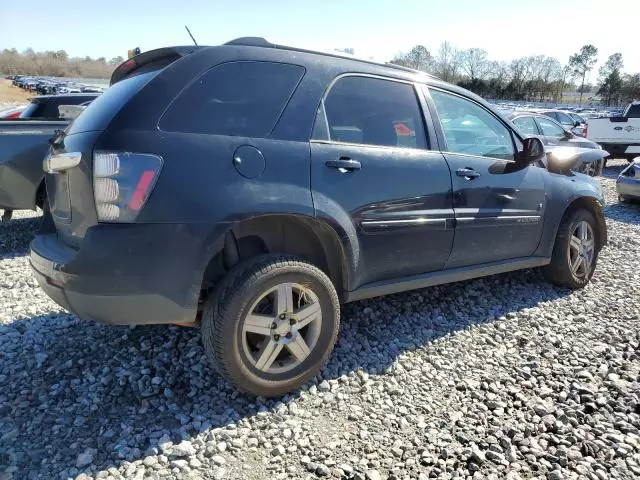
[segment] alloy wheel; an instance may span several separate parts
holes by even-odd
[[[571,272],[578,278],[586,278],[590,274],[593,264],[595,252],[595,239],[593,230],[590,224],[586,221],[582,220],[575,226],[570,239],[570,243],[568,251],[568,259]]]
[[[242,345],[247,359],[258,370],[272,374],[284,373],[298,366],[308,357],[318,341],[322,322],[322,310],[318,298],[309,287],[296,283],[281,283],[262,293],[250,308],[242,323]]]

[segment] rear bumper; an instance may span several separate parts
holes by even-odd
[[[611,157],[633,158],[640,155],[640,143],[605,143],[600,143],[601,147],[609,153]]]
[[[186,323],[195,320],[204,269],[208,263],[205,245],[208,238],[203,225],[152,224],[108,225],[99,224],[88,229],[79,249],[74,249],[58,239],[57,233],[39,233],[31,243],[30,260],[35,277],[47,295],[64,308],[81,318],[103,323],[128,325],[144,324]]]

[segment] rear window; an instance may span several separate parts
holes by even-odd
[[[88,131],[99,130],[104,130],[114,117],[127,102],[153,78],[160,72],[156,70],[122,80],[110,87],[101,95],[89,105],[71,125],[68,133],[71,134]]]
[[[38,118],[42,118],[43,116],[44,106],[39,103],[32,102],[24,109],[19,118],[25,119]]]
[[[640,118],[640,105],[631,105],[628,112],[627,113],[627,117],[630,118]]]
[[[175,99],[159,122],[159,126],[163,131],[254,137],[267,137],[274,127],[305,71],[303,67],[289,64],[267,62],[243,61],[222,64],[211,69],[190,85]]]

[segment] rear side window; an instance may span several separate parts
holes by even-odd
[[[537,117],[537,121],[540,128],[544,136],[558,137],[559,138],[565,136],[565,130],[559,125],[543,117]]]
[[[571,117],[563,113],[559,112],[557,112],[557,118],[558,120],[562,125],[573,126],[575,122]]]
[[[330,141],[392,147],[425,148],[425,134],[420,109],[413,86],[409,84],[369,77],[347,76],[338,80],[331,89],[324,102]],[[324,121],[321,108],[317,121]]]
[[[226,63],[215,67],[208,71],[179,94],[158,123],[163,131],[254,137],[267,137],[274,127],[305,71],[301,66],[280,63],[247,61]]]
[[[68,133],[70,134],[95,130],[104,130],[115,116],[127,102],[153,78],[159,73],[159,70],[127,78],[114,84],[88,106],[74,121],[71,125]]]
[[[538,133],[535,123],[534,119],[531,117],[518,117],[513,120],[513,122],[518,128],[520,132],[526,135],[537,135]]]

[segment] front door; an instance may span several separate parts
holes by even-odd
[[[451,268],[474,265],[507,259],[531,256],[537,248],[542,232],[545,203],[544,172],[539,166],[515,164],[514,158],[516,150],[511,130],[488,109],[466,97],[431,88],[430,93],[442,131],[444,143],[443,151],[452,173],[454,211],[456,220],[456,230],[453,248],[446,267]]]
[[[352,244],[355,278],[351,279],[350,290],[371,282],[403,277],[442,269],[450,253],[454,236],[451,182],[450,172],[442,153],[429,149],[429,142],[415,89],[412,84],[368,76],[348,75],[338,79],[328,92],[319,110],[311,143],[312,168],[311,173],[312,196],[317,217],[341,223],[348,241]]]

